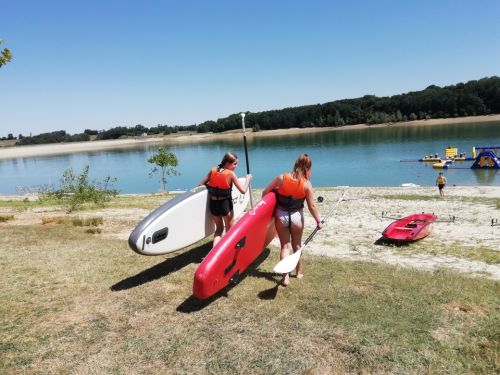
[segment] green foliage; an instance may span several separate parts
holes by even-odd
[[[160,147],[156,153],[148,159],[148,162],[155,165],[150,172],[150,177],[158,173],[162,173],[161,174],[160,182],[162,191],[164,191],[167,183],[166,176],[175,176],[180,175],[175,168],[178,164],[177,156],[174,153],[170,152],[164,147]]]
[[[338,100],[333,102],[254,113],[247,113],[246,121],[248,127],[254,127],[257,123],[261,130],[265,130],[296,127],[309,127],[340,126],[365,123],[370,124],[405,121],[409,120],[457,117],[493,114],[500,114],[500,77],[495,76],[444,87],[432,85],[423,90],[389,97],[379,97],[372,95],[366,95],[360,98]],[[198,125],[198,132],[218,132],[240,128],[240,114],[234,114],[216,121],[207,121]]]
[[[1,67],[12,60],[12,55],[9,49],[5,48],[0,52],[0,67]],[[2,38],[1,40],[0,38],[0,44],[4,43],[3,42]]]
[[[106,202],[110,201],[112,197],[116,196],[119,192],[111,186],[117,179],[107,176],[101,181],[94,181],[90,182],[88,177],[89,171],[89,167],[87,164],[83,169],[82,173],[78,175],[70,168],[64,171],[63,175],[60,181],[60,189],[54,191],[40,192],[41,200],[54,198],[60,203],[64,205],[68,213],[72,212],[86,203],[93,203],[99,206],[104,206]]]
[[[16,143],[16,145],[46,144],[47,143],[74,142],[78,142],[87,141],[91,140],[89,134],[85,133],[76,134],[72,135],[68,134],[63,130],[47,133],[43,133],[38,135],[27,137],[19,137],[19,139]]]

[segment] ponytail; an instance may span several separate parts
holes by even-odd
[[[235,162],[238,158],[236,154],[232,152],[227,152],[224,156],[222,160],[218,166],[218,171],[219,171],[224,168],[227,163],[231,163]]]

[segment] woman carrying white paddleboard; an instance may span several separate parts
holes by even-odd
[[[227,232],[233,224],[234,215],[233,208],[233,203],[231,195],[232,185],[234,185],[242,194],[246,193],[252,179],[252,175],[247,173],[245,183],[242,185],[239,181],[234,171],[238,164],[238,157],[233,153],[227,152],[218,166],[212,168],[200,183],[200,186],[205,185],[209,193],[209,208],[216,227],[213,242],[214,247],[220,239],[225,228]]]
[[[310,180],[312,163],[310,157],[306,154],[302,154],[296,161],[291,173],[287,173],[276,176],[273,180],[264,190],[262,194],[263,196],[272,191],[276,191],[277,200],[275,214],[275,224],[281,245],[280,260],[289,255],[290,241],[293,252],[298,251],[301,247],[302,236],[304,227],[304,220],[303,209],[305,201],[311,214],[316,221],[318,229],[322,226],[321,219],[315,204],[313,196],[313,188]],[[296,278],[303,278],[302,267],[302,259],[300,259],[296,268]],[[281,282],[285,287],[289,282],[289,274],[285,273]]]

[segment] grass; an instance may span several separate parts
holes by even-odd
[[[168,193],[157,193],[137,196],[131,195],[120,195],[105,204],[105,208],[125,208],[132,207],[152,210],[173,197],[173,195]],[[58,203],[56,199],[48,197],[41,200],[36,199],[32,200],[25,199],[23,200],[0,200],[0,207],[10,207],[19,211],[22,211],[38,207],[57,207]],[[79,211],[90,210],[100,210],[103,208],[91,203],[87,203],[82,205]]]
[[[42,217],[41,222],[44,225],[53,223],[58,224],[70,224],[74,226],[80,227],[89,226],[93,226],[95,227],[103,224],[104,221],[102,216],[96,217],[91,217],[87,218],[64,216],[48,216],[46,217]]]
[[[278,249],[266,250],[237,286],[208,301],[197,301],[191,294],[193,273],[210,247],[210,243],[202,242],[186,250],[164,256],[147,257],[134,254],[124,241],[86,234],[84,228],[61,225],[7,225],[0,226],[0,372],[5,374],[72,373],[127,373],[252,374],[356,373],[443,374],[498,373],[500,366],[500,343],[499,282],[468,277],[452,272],[425,272],[369,263],[337,261],[324,257],[306,255],[306,276],[301,280],[292,279],[289,288],[277,287],[278,276],[270,272],[278,259]]]
[[[399,247],[397,251],[399,252],[428,254],[435,256],[449,255],[469,260],[483,262],[489,264],[500,264],[500,251],[485,247],[474,247],[470,246],[468,247],[461,245],[437,245],[429,241],[425,242],[421,241],[420,242],[411,247]]]
[[[14,215],[0,215],[0,223],[6,222],[14,219]]]

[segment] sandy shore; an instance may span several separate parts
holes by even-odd
[[[117,148],[137,147],[139,145],[165,145],[183,143],[194,143],[219,139],[237,138],[241,136],[241,130],[234,130],[218,134],[208,133],[186,133],[163,136],[140,137],[125,139],[67,143],[47,144],[42,145],[24,146],[0,147],[0,159],[18,158],[64,154],[69,154],[79,152],[96,151]],[[476,116],[460,118],[420,120],[396,123],[371,125],[361,124],[341,127],[309,128],[305,129],[299,128],[270,130],[254,133],[250,130],[247,131],[247,137],[268,137],[289,134],[297,134],[306,131],[309,133],[314,132],[342,131],[364,129],[370,127],[374,128],[390,126],[394,127],[413,126],[427,126],[457,123],[466,123],[500,121],[500,115],[492,115],[488,116]]]
[[[396,266],[434,271],[441,269],[448,269],[475,276],[500,280],[500,263],[488,261],[485,252],[490,255],[500,251],[500,226],[491,226],[491,219],[497,219],[500,223],[500,210],[497,206],[500,195],[500,187],[488,186],[454,187],[450,186],[445,189],[446,194],[445,198],[438,198],[437,188],[431,187],[392,187],[388,188],[356,187],[341,187],[315,190],[315,195],[325,197],[324,202],[318,205],[319,213],[324,216],[345,190],[345,199],[339,204],[331,218],[308,245],[305,251],[306,266],[305,271],[307,277],[307,262],[311,261],[310,254],[323,255],[340,259],[392,264]],[[405,247],[397,247],[377,244],[382,232],[393,220],[381,217],[384,210],[391,217],[402,217],[413,213],[428,212],[435,213],[441,221],[455,215],[455,223],[443,222],[435,223],[431,233],[427,238]],[[109,209],[74,212],[78,216],[101,216],[105,218],[102,236],[116,238],[125,241],[140,220],[150,212],[146,209],[128,208],[107,208]],[[64,210],[36,206],[27,210],[20,210],[15,207],[0,207],[0,215],[14,215],[15,219],[7,225],[41,225],[41,217],[64,215]],[[306,209],[304,238],[313,230],[315,223]],[[279,242],[276,238],[271,244],[272,255],[278,259]],[[0,196],[0,200],[18,200],[26,198],[25,196]],[[261,191],[254,191],[254,202],[258,200]]]

